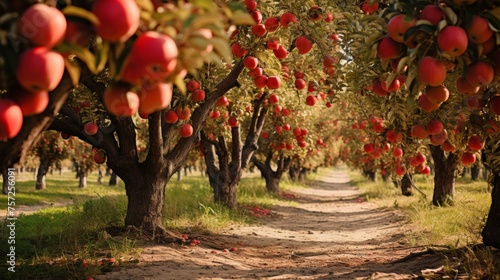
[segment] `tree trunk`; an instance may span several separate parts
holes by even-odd
[[[492,184],[493,186],[492,193],[492,202],[485,226],[482,232],[483,241],[485,245],[494,247],[500,250],[500,175],[495,173]]]
[[[471,167],[471,179],[475,181],[478,180],[479,174],[479,166],[477,162],[472,166]]]
[[[459,163],[459,158],[457,154],[451,153],[446,157],[444,152],[440,146],[431,146],[431,152],[435,166],[434,187],[433,199],[432,201],[433,205],[438,206],[450,205],[453,204],[455,185],[455,172],[457,167]]]
[[[298,182],[300,179],[300,172],[301,168],[296,165],[291,165],[289,169],[289,174],[290,180],[294,182]]]
[[[182,173],[182,169],[179,169],[177,172],[177,181],[180,181],[178,182],[182,181],[182,177],[183,177]]]
[[[3,172],[2,173],[3,182],[2,187],[2,193],[5,195],[9,194],[8,193],[9,183],[8,176],[8,172],[9,174],[8,168],[5,168]]]
[[[374,170],[370,168],[363,168],[363,173],[370,181],[375,182],[377,181],[377,178],[375,170]]]
[[[101,169],[100,167],[98,170],[98,175],[97,182],[98,184],[102,184],[103,174],[102,170]]]
[[[413,194],[413,182],[412,175],[408,173],[405,173],[401,181],[401,187],[402,195],[407,196],[412,196]]]
[[[36,178],[36,190],[42,190],[46,189],[46,180],[45,182],[47,172],[49,167],[49,162],[45,160],[41,159],[40,158],[40,162]]]
[[[229,181],[219,180],[210,180],[212,187],[214,191],[214,202],[222,204],[230,208],[235,208],[237,205],[237,189],[239,180],[237,181],[233,180]]]
[[[81,188],[86,188],[87,186],[87,175],[84,171],[80,171],[78,176],[79,182],[78,187]]]
[[[117,174],[115,172],[111,172],[109,182],[109,186],[116,186],[118,182],[116,181],[118,181],[117,178]]]
[[[251,158],[253,163],[260,171],[263,178],[264,176],[266,183],[266,190],[271,193],[279,193],[280,188],[279,187],[280,181],[285,171],[290,168],[291,163],[291,159],[280,154],[277,164],[276,172],[271,167],[272,156],[273,158],[273,152],[269,152],[264,163],[260,161],[255,157]]]
[[[150,172],[144,170],[142,174],[136,174],[132,180],[124,180],[128,201],[127,215],[125,221],[125,226],[132,226],[145,229],[152,230],[154,235],[164,230],[163,223],[163,209],[165,198],[165,190],[168,180],[168,179],[163,172],[151,170]]]

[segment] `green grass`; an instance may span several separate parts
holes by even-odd
[[[17,206],[22,205],[27,205],[27,206],[43,204],[49,204],[57,202],[64,203],[68,203],[72,201],[79,202],[97,198],[100,196],[121,195],[125,194],[122,181],[119,186],[111,187],[107,185],[109,177],[105,177],[102,185],[97,183],[97,174],[90,174],[87,180],[87,188],[78,188],[78,183],[74,173],[69,173],[48,175],[46,180],[47,188],[43,190],[35,190],[35,182],[31,173],[25,173],[17,174],[15,184],[16,193],[15,196]],[[7,196],[1,194],[0,199],[0,209],[7,209]]]
[[[76,179],[69,174],[65,176],[54,175],[47,178],[47,190],[36,191],[32,180],[18,180],[16,186],[16,202],[34,205],[44,202],[67,202],[71,199],[76,202],[66,207],[52,207],[38,211],[30,215],[22,215],[16,222],[16,258],[20,263],[14,279],[81,279],[85,276],[98,274],[102,266],[97,264],[98,260],[112,257],[124,262],[137,260],[140,252],[140,242],[137,238],[122,236],[112,237],[103,230],[111,226],[123,227],[126,212],[127,202],[122,183],[117,187],[97,184],[94,175],[90,176],[87,189],[78,189]],[[291,204],[287,201],[266,192],[264,180],[257,176],[242,179],[238,191],[238,201],[243,207],[231,210],[213,203],[213,193],[206,177],[191,175],[183,178],[180,182],[173,178],[167,186],[164,213],[164,224],[170,230],[181,233],[219,232],[231,225],[252,223],[256,221],[248,212],[244,206],[270,207],[275,204]],[[13,274],[1,275],[7,271],[7,265],[3,262],[0,266],[0,280]],[[295,187],[284,179],[281,188],[285,190]],[[8,232],[6,226],[1,226],[0,236],[7,236]],[[7,246],[0,246],[0,255],[7,255]],[[91,265],[86,268],[81,268],[82,260],[88,260]],[[2,197],[1,203],[6,204],[6,198]],[[107,269],[112,269],[108,263]]]

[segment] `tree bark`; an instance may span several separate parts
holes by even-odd
[[[8,193],[9,184],[8,181],[8,172],[9,174],[8,168],[5,168],[2,173],[3,182],[2,185],[2,193],[5,195],[9,194]]]
[[[79,182],[78,187],[81,188],[86,188],[87,186],[87,175],[82,169],[78,174],[78,180]]]
[[[434,186],[433,199],[432,201],[433,205],[438,206],[452,205],[453,203],[455,187],[455,172],[457,167],[459,163],[459,156],[453,153],[449,153],[447,157],[445,153],[440,146],[435,146],[431,145],[430,148],[435,167]]]
[[[363,173],[370,181],[375,182],[377,181],[376,171],[371,168],[365,167],[363,169]]]
[[[295,182],[299,182],[300,178],[301,168],[296,164],[292,164],[289,168],[289,177],[291,181]]]
[[[482,232],[483,241],[485,245],[500,249],[500,175],[495,173],[492,184],[493,186],[491,197],[492,197],[492,201],[485,226]]]
[[[412,196],[413,194],[413,181],[412,174],[406,173],[403,176],[402,180],[401,178],[401,184],[400,184],[403,197],[404,196]]]
[[[46,175],[48,171],[50,164],[49,162],[43,159],[40,159],[40,162],[36,178],[36,190],[42,190],[46,189]]]
[[[276,170],[273,170],[271,165],[273,153],[269,152],[266,158],[265,162],[260,162],[256,157],[252,157],[252,161],[255,166],[259,169],[266,182],[266,190],[271,193],[279,193],[280,187],[279,188],[281,178],[286,170],[288,170],[291,164],[291,159],[282,155],[281,154],[277,163],[277,167]]]
[[[477,162],[473,165],[472,165],[470,169],[471,173],[471,179],[475,181],[478,180],[479,176],[479,172],[480,172],[478,163]]]
[[[116,186],[118,184],[118,180],[117,175],[115,172],[111,172],[109,182],[109,186]]]
[[[160,234],[164,231],[163,222],[163,217],[162,213],[165,199],[165,189],[169,178],[162,176],[164,172],[156,172],[153,170],[148,170],[142,169],[142,172],[131,178],[124,180],[128,201],[127,213],[125,221],[125,225],[140,228],[152,230],[153,236],[158,233]]]

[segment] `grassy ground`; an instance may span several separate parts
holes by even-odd
[[[396,188],[392,182],[384,182],[378,178],[378,182],[370,182],[358,172],[351,172],[352,183],[360,188],[365,198],[382,206],[402,211],[408,218],[411,229],[407,233],[405,237],[409,244],[417,246],[425,246],[441,253],[445,259],[445,266],[444,271],[447,277],[455,278],[460,275],[477,279],[500,279],[500,264],[498,259],[500,255],[498,251],[482,246],[481,231],[484,226],[491,202],[491,192],[485,180],[472,181],[469,174],[457,178],[454,205],[447,207],[436,207],[431,205],[433,186],[433,177],[418,175],[414,177],[415,184],[424,194],[415,191],[412,197],[402,197],[400,189]]]
[[[121,227],[125,218],[126,208],[126,198],[122,182],[118,187],[110,187],[106,184],[98,186],[95,174],[90,176],[87,189],[78,189],[76,180],[72,174],[47,176],[47,190],[35,191],[34,182],[30,176],[16,180],[16,203],[30,205],[61,202],[72,204],[65,207],[50,207],[30,215],[22,215],[16,222],[16,260],[18,264],[15,274],[6,274],[7,268],[5,262],[0,264],[0,279],[58,279],[81,279],[88,275],[93,275],[113,268],[114,266],[136,261],[140,253],[140,239],[135,236],[125,236],[111,237],[104,229],[108,227]],[[276,195],[267,194],[264,182],[259,176],[248,176],[242,180],[239,188],[238,201],[242,207],[234,212],[213,203],[212,192],[207,178],[196,175],[189,175],[178,182],[174,177],[167,187],[164,214],[164,223],[168,229],[179,234],[197,232],[217,232],[234,224],[252,223],[259,214],[248,209],[263,211],[272,204],[292,203]],[[7,245],[1,245],[0,256],[9,253]],[[1,226],[0,236],[7,236],[9,232],[7,227]],[[284,181],[281,186],[285,190],[294,186]],[[2,196],[0,202],[2,206],[7,204],[6,196]],[[110,178],[104,177],[104,183]],[[5,239],[1,244],[7,244]]]

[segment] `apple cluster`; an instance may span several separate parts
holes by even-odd
[[[399,11],[389,7],[390,12],[385,14],[386,20],[385,34],[376,45],[376,53],[383,68],[390,66],[388,72],[381,73],[365,90],[375,95],[384,97],[391,96],[406,84],[410,90],[417,89],[416,102],[422,112],[429,113],[437,110],[451,98],[455,91],[461,95],[453,100],[464,100],[468,110],[479,112],[486,116],[484,131],[469,131],[465,139],[466,146],[462,154],[462,163],[467,165],[476,162],[475,153],[484,146],[484,133],[491,135],[496,133],[498,126],[493,117],[500,115],[500,96],[489,88],[500,75],[500,53],[496,39],[498,34],[492,19],[496,15],[496,11],[487,10],[481,1],[468,0],[431,3],[418,9]],[[410,136],[419,139],[428,139],[432,145],[439,146],[446,152],[453,152],[459,150],[454,143],[456,137],[450,138],[450,132],[457,135],[464,131],[465,120],[460,118],[453,125],[444,123],[436,116],[423,124],[412,125]],[[374,13],[377,9],[369,10],[369,1],[365,1],[361,8],[366,15]],[[465,10],[471,11],[466,18],[461,16]],[[416,170],[427,171],[419,166]],[[488,109],[492,116],[487,117]]]

